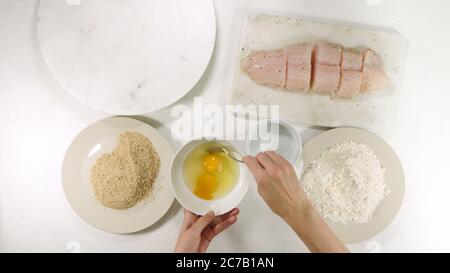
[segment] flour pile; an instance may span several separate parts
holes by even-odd
[[[389,192],[386,182],[385,175],[385,170],[374,151],[366,145],[353,141],[347,141],[327,148],[314,160],[310,164],[304,171],[302,181],[306,193],[322,216],[334,222],[345,224],[349,222],[363,223],[370,220],[378,205]]]

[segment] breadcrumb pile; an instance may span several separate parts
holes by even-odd
[[[100,157],[93,166],[91,170],[91,180],[96,199],[103,205],[109,208],[120,210],[129,209],[148,197],[152,189],[153,184],[158,174],[160,166],[160,159],[158,154],[149,140],[143,135],[137,132],[133,132],[127,131],[119,136],[117,148],[110,154],[105,154]]]

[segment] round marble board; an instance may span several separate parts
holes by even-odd
[[[135,0],[131,1],[111,0],[88,1],[84,0],[41,0],[37,14],[37,28],[38,40],[45,60],[50,70],[59,83],[71,94],[81,102],[99,110],[114,114],[129,115],[142,114],[158,110],[175,102],[191,90],[206,69],[214,48],[216,28],[214,8],[211,0]]]

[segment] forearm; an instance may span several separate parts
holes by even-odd
[[[302,206],[302,209],[296,209],[289,215],[283,218],[291,227],[305,244],[311,252],[337,252],[344,253],[349,251],[336,236],[320,216],[308,200],[308,204]]]
[[[282,217],[291,227],[303,241],[312,252],[349,252],[346,248],[329,228],[316,211],[303,190],[294,168],[288,161],[272,151],[260,153],[255,157],[248,156],[244,157],[244,161],[254,176],[258,184],[258,192],[274,213]]]

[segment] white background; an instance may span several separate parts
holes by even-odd
[[[62,190],[60,172],[65,151],[71,141],[83,128],[107,115],[83,106],[61,89],[47,71],[36,43],[34,17],[38,1],[24,0],[0,0],[0,252],[23,251],[40,252],[44,251],[61,252],[80,251],[137,252],[172,251],[182,218],[182,211],[176,201],[165,217],[149,229],[130,235],[115,235],[96,230],[80,220],[67,203]],[[424,1],[398,0],[307,0],[270,0],[261,1],[215,0],[217,23],[217,41],[214,55],[207,71],[199,83],[180,103],[191,104],[194,96],[202,96],[207,103],[223,103],[223,85],[229,80],[225,68],[229,59],[229,41],[237,34],[232,27],[236,12],[243,7],[253,7],[271,11],[306,15],[395,28],[410,41],[410,50],[396,125],[392,136],[386,139],[398,154],[403,164],[406,176],[406,191],[403,205],[395,220],[380,234],[369,241],[348,246],[353,251],[450,251],[450,91],[448,85],[450,77],[450,2],[445,0]],[[240,206],[241,214],[237,224],[214,240],[209,251],[308,251],[290,229],[265,206],[252,186]],[[165,137],[170,137],[170,107],[145,116]],[[319,133],[320,129],[304,129],[301,136],[306,140]],[[175,149],[180,144],[172,141]]]

